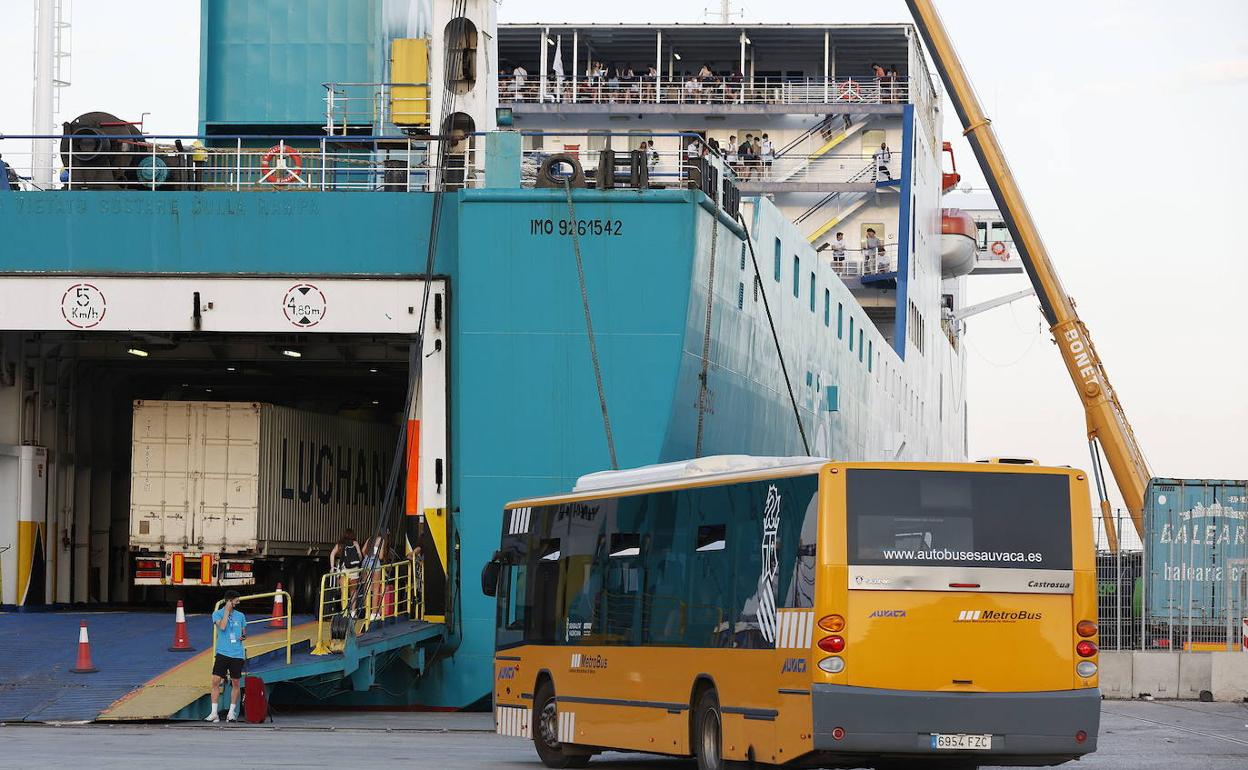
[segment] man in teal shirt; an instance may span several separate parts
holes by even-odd
[[[246,619],[244,614],[236,609],[240,594],[232,590],[225,593],[225,604],[212,615],[216,635],[214,663],[211,682],[211,712],[205,721],[218,723],[219,701],[223,681],[228,677],[231,681],[230,705],[227,717],[227,722],[236,722],[238,717],[238,704],[240,695],[242,670],[245,658],[243,641],[246,637]]]

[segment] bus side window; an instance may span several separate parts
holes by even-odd
[[[693,647],[730,647],[733,616],[733,565],[730,553],[739,531],[734,520],[732,531],[723,518],[732,516],[734,509],[729,490],[723,486],[681,491],[679,507],[688,518],[683,526],[696,532],[696,539],[684,546],[691,551],[686,593],[684,644]]]
[[[633,644],[638,642],[635,636],[641,625],[639,598],[641,594],[642,578],[641,560],[643,551],[641,534],[636,532],[615,532],[610,535],[605,584],[603,588],[603,614],[606,624],[606,631],[611,641],[617,644]]]
[[[531,642],[555,642],[557,629],[559,625],[558,592],[560,573],[560,541],[557,537],[542,540],[537,550],[532,572],[532,582],[528,604],[529,615],[526,629],[525,640]]]
[[[511,631],[523,631],[525,621],[525,603],[524,599],[527,587],[527,564],[510,564],[505,572],[503,591],[506,597],[506,609],[503,625],[504,629]]]

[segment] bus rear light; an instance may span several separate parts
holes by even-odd
[[[826,652],[833,653],[839,653],[843,651],[845,647],[845,640],[842,636],[836,635],[820,638],[817,643],[818,647]]]
[[[832,730],[832,737],[838,741],[843,739],[845,735],[845,732],[843,728],[838,726]]]
[[[1097,666],[1094,662],[1085,660],[1078,663],[1076,667],[1076,671],[1079,676],[1083,678],[1089,678],[1096,675],[1097,671]]]
[[[1076,651],[1079,656],[1086,658],[1091,657],[1097,654],[1098,650],[1097,646],[1093,642],[1086,640],[1082,640],[1076,646]]]
[[[1080,730],[1074,736],[1077,743],[1083,744],[1087,739],[1087,735],[1086,731]]]
[[[834,674],[841,673],[845,667],[845,662],[840,656],[832,656],[821,659],[818,663],[820,669],[827,673]]]
[[[843,617],[836,614],[821,617],[818,623],[819,627],[824,630],[829,632],[836,633],[842,631],[845,627],[845,621]]]
[[[1097,623],[1089,620],[1082,620],[1077,624],[1076,629],[1077,634],[1081,637],[1088,638],[1096,635],[1098,631]]]
[[[156,570],[160,569],[160,564],[157,560],[147,559],[140,559],[136,561],[136,569],[145,570]]]

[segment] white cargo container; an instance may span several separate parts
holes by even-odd
[[[252,402],[134,401],[129,544],[134,557],[135,585],[206,586],[254,584],[257,572],[274,569],[296,596],[312,590],[321,571],[312,562],[324,558],[345,528],[353,528],[362,542],[375,527],[397,439],[397,427]]]

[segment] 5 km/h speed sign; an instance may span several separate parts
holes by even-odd
[[[288,289],[283,299],[283,308],[286,318],[295,326],[299,328],[308,328],[316,325],[322,321],[325,316],[327,303],[324,293],[315,286],[308,283],[299,283]]]

